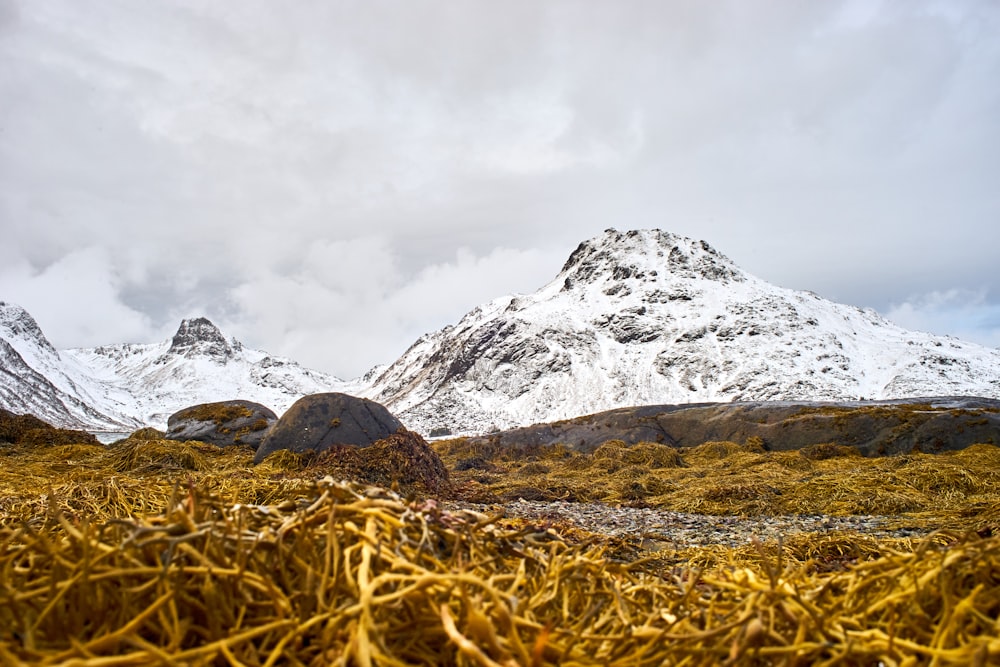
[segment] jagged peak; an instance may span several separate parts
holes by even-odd
[[[204,316],[183,320],[172,339],[168,353],[185,356],[200,355],[229,358],[233,356],[234,348],[214,323]]]
[[[580,244],[571,254],[559,274],[564,280],[564,288],[568,289],[577,283],[592,283],[603,279],[622,280],[630,278],[655,278],[661,274],[694,279],[698,278],[722,282],[745,280],[745,275],[731,260],[704,241],[699,241],[657,229],[633,230],[622,232],[612,228],[597,236]]]
[[[11,339],[19,339],[32,342],[54,355],[58,356],[57,352],[45,336],[35,319],[21,306],[7,302],[0,301],[0,336]]]

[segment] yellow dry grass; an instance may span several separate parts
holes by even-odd
[[[998,448],[984,445],[953,454],[871,459],[849,456],[815,459],[730,443],[676,452],[650,442],[632,451],[615,443],[590,457],[562,448],[539,449],[527,459],[483,451],[477,464],[457,472],[453,462],[470,458],[458,446],[444,445],[453,475],[469,489],[494,497],[516,488],[602,499],[729,514],[875,510],[910,524],[952,526],[920,541],[876,539],[862,534],[795,535],[780,543],[643,552],[635,542],[463,511],[445,511],[434,498],[405,498],[378,487],[321,479],[303,458],[282,453],[253,468],[250,450],[209,447],[153,440],[114,446],[6,447],[0,451],[0,665],[392,665],[628,665],[887,664],[986,665],[1000,660],[1000,537],[993,535],[1000,509],[996,480]]]

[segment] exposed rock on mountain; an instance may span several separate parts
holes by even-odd
[[[233,400],[220,402],[201,404],[189,407],[175,413],[168,418],[166,439],[182,441],[196,440],[223,447],[237,445],[245,445],[257,448],[270,427],[277,421],[277,417],[273,411],[261,404],[243,400]]]
[[[496,449],[524,450],[546,445],[561,444],[588,454],[609,440],[623,440],[627,445],[645,441],[687,447],[714,441],[744,442],[750,438],[759,438],[766,449],[791,450],[829,443],[852,447],[869,456],[921,451],[928,453],[961,449],[975,443],[1000,444],[1000,400],[949,398],[921,398],[904,401],[833,403],[797,402],[760,402],[689,405],[651,405],[618,409],[550,424],[540,424],[467,440],[467,446],[481,445]]]
[[[207,318],[184,319],[173,337],[169,348],[165,354],[183,356],[189,358],[200,356],[212,359],[219,363],[223,363],[234,356],[235,352],[242,349],[242,345],[233,339],[233,346],[226,339],[218,328]]]
[[[243,346],[237,339],[227,337],[207,318],[184,319],[171,340],[153,344],[118,344],[89,349],[55,350],[31,316],[21,307],[0,302],[0,406],[15,412],[36,414],[58,426],[103,431],[130,431],[145,425],[165,426],[169,415],[187,406],[220,401],[237,397],[271,406],[281,411],[303,395],[334,390],[358,391],[357,383],[345,382],[327,374],[304,368],[295,362]]]
[[[18,414],[34,414],[53,424],[70,429],[127,430],[140,426],[142,422],[124,411],[126,395],[118,389],[91,377],[85,368],[75,363],[72,358],[64,357],[52,346],[30,314],[17,305],[0,302],[0,406]]]
[[[323,451],[335,445],[366,447],[395,433],[402,428],[402,424],[383,406],[373,401],[340,393],[324,393],[303,397],[292,405],[265,436],[255,456],[255,462],[259,462],[277,450],[286,449],[296,453],[311,451]]]
[[[136,416],[146,424],[164,425],[169,415],[187,406],[221,401],[237,397],[272,407],[279,414],[296,400],[305,395],[336,390],[354,390],[354,385],[324,373],[305,368],[291,360],[246,347],[234,338],[228,338],[211,322],[204,318],[183,320],[171,340],[156,344],[125,344],[86,349],[64,350],[62,354],[89,369],[97,378],[120,388],[130,398],[127,413]]]
[[[903,330],[871,311],[829,302],[814,294],[776,287],[742,271],[710,245],[657,230],[621,232],[611,230],[577,247],[554,280],[532,295],[501,298],[473,310],[454,325],[420,338],[401,358],[384,370],[365,394],[381,402],[423,433],[448,427],[453,433],[481,433],[633,405],[727,401],[888,399],[932,395],[976,395],[1000,398],[1000,351],[950,338]]]

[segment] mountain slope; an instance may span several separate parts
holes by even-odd
[[[217,327],[205,318],[184,320],[171,340],[156,344],[134,344],[112,345],[89,349],[64,350],[62,355],[89,369],[98,380],[120,387],[132,397],[128,412],[145,422],[162,428],[170,414],[193,404],[239,398],[259,402],[280,414],[296,400],[305,395],[329,391],[358,392],[355,385],[324,373],[305,368],[291,360],[246,347],[234,338],[227,339]]]
[[[91,378],[82,367],[65,358],[52,346],[30,314],[22,308],[13,304],[0,302],[0,406],[16,413],[31,413],[53,424],[68,428],[90,428],[96,430],[120,430],[134,428],[141,425],[140,421],[122,412],[122,400],[127,398],[120,390]]]
[[[171,340],[155,344],[118,344],[89,349],[55,350],[32,317],[20,306],[0,302],[0,406],[15,413],[31,413],[59,427],[123,432],[147,425],[165,429],[167,416],[192,404],[241,398],[261,403],[280,413],[303,395],[331,391],[359,393],[359,385],[302,367],[291,360],[244,347],[238,340],[226,338],[211,322],[203,318],[184,320]]]
[[[871,311],[829,302],[811,293],[779,288],[746,273],[706,243],[655,230],[621,232],[610,230],[576,248],[556,278],[533,295],[500,298],[471,311],[456,324],[420,338],[403,356],[380,374],[366,395],[387,405],[411,427],[428,431],[443,427],[455,432],[479,432],[565,418],[629,405],[741,400],[822,400],[883,399],[930,395],[1000,396],[1000,351],[944,337],[906,331]]]
[[[259,402],[280,413],[304,394],[337,391],[371,398],[387,406],[410,428],[428,433],[440,428],[456,433],[476,433],[568,418],[625,406],[744,400],[849,400],[954,395],[1000,398],[1000,350],[899,328],[873,312],[830,302],[812,294],[777,287],[746,273],[707,244],[656,230],[621,232],[611,230],[577,247],[554,280],[534,294],[500,298],[474,309],[454,325],[421,337],[395,362],[350,383],[242,345],[202,318],[183,321],[171,340],[149,345],[126,344],[56,351],[24,309],[0,302],[0,406],[16,412],[31,412],[59,426],[97,430],[125,430],[144,424],[162,427],[170,414],[191,404],[239,398]]]

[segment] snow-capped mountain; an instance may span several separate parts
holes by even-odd
[[[532,295],[502,297],[471,311],[456,324],[421,337],[406,353],[377,377],[366,395],[388,406],[409,427],[425,431],[441,428],[468,433],[552,421],[629,405],[742,400],[827,400],[882,399],[932,395],[973,395],[1000,398],[1000,351],[950,338],[904,330],[873,312],[824,300],[813,293],[780,288],[748,274],[708,244],[657,230],[607,232],[578,246],[555,279]]]
[[[168,415],[193,404],[239,398],[259,402],[280,413],[303,395],[331,391],[358,392],[361,388],[326,374],[305,368],[288,359],[247,348],[234,338],[227,338],[209,320],[202,318],[184,320],[171,340],[155,344],[118,344],[89,349],[55,350],[31,316],[21,307],[0,302],[0,406],[17,413],[31,413],[59,426],[94,430],[127,431],[147,424],[164,429]]]
[[[280,413],[302,395],[336,390],[373,399],[390,408],[408,427],[428,434],[441,427],[453,433],[474,433],[563,419],[625,406],[742,400],[852,400],[954,395],[1000,398],[1000,351],[942,336],[906,331],[869,310],[833,303],[811,293],[780,288],[748,274],[706,243],[655,230],[621,232],[609,230],[577,247],[554,280],[533,294],[503,297],[474,309],[454,325],[423,336],[395,362],[349,382],[242,345],[202,318],[183,321],[173,339],[155,344],[119,344],[89,349],[55,350],[23,308],[0,303],[0,406],[16,412],[31,412],[59,426],[119,431],[146,424],[162,428],[169,414],[192,404],[239,398],[259,402]]]
[[[88,428],[96,430],[125,430],[142,426],[142,421],[124,412],[130,398],[122,389],[95,380],[70,356],[63,356],[52,346],[30,314],[17,305],[0,302],[0,406],[16,413],[30,413],[56,425],[68,428]]]
[[[246,347],[234,338],[227,338],[208,318],[184,319],[171,340],[156,344],[119,344],[87,349],[64,350],[61,355],[85,367],[100,381],[121,387],[132,397],[129,411],[145,423],[162,428],[171,414],[192,404],[235,399],[243,399],[258,402],[281,414],[297,399],[309,394],[333,391],[356,392],[358,388],[333,376],[303,367],[291,360]]]

